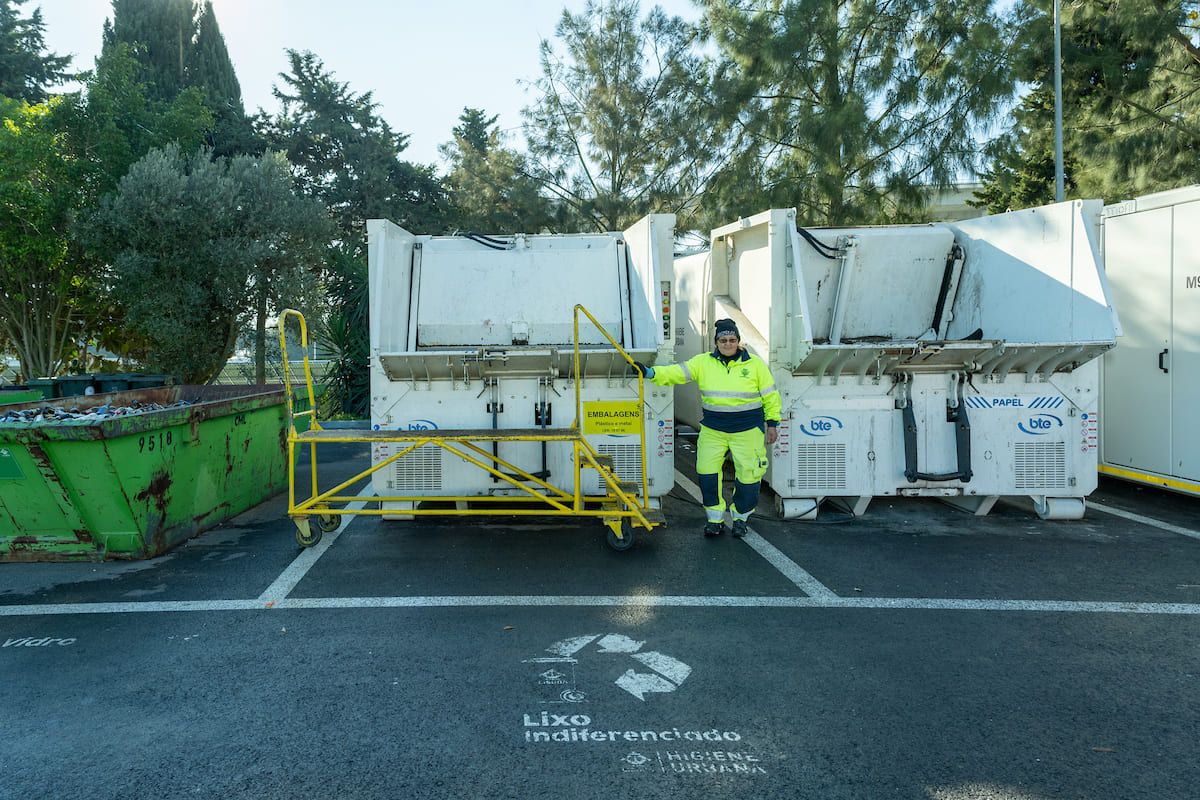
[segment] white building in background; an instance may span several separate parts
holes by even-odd
[[[983,186],[982,182],[965,182],[956,184],[949,190],[936,194],[931,200],[928,207],[929,214],[927,219],[934,222],[952,222],[975,218],[988,215],[987,209],[971,207],[967,201],[973,199],[975,192],[982,190]]]

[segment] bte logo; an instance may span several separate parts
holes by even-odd
[[[438,430],[438,425],[433,421],[421,419],[408,421],[406,429],[409,430]]]
[[[1018,427],[1022,432],[1032,435],[1045,435],[1064,426],[1061,418],[1053,415],[1043,413],[1034,415],[1027,420],[1018,423]]]
[[[824,437],[829,436],[840,430],[844,427],[841,421],[836,418],[829,416],[816,416],[806,423],[800,425],[800,429],[804,434],[814,437]]]

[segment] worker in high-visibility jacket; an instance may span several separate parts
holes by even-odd
[[[636,364],[637,369],[655,385],[664,386],[696,381],[700,392],[702,416],[697,447],[697,473],[707,518],[704,530],[706,537],[723,534],[726,508],[722,486],[722,469],[726,452],[731,453],[735,468],[735,484],[731,510],[733,536],[741,537],[747,534],[747,520],[757,506],[760,483],[767,469],[767,446],[777,440],[781,406],[780,398],[766,362],[743,347],[736,323],[730,319],[720,319],[715,324],[715,350],[695,356],[684,363],[654,367]]]

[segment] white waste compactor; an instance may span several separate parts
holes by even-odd
[[[813,518],[824,500],[860,516],[875,496],[933,496],[983,516],[1001,496],[1030,498],[1042,518],[1079,518],[1097,482],[1098,357],[1114,345],[1119,328],[1098,254],[1100,201],[1076,201],[959,222],[851,228],[798,229],[793,209],[773,209],[711,231],[711,251],[677,259],[676,354],[680,361],[712,346],[712,322],[728,316],[737,322],[746,345],[769,363],[782,399],[782,421],[766,478],[784,518]],[[699,397],[690,384],[677,393],[676,416],[684,424],[699,424]]]
[[[444,236],[415,235],[386,220],[369,220],[370,359],[373,486],[387,518],[406,518],[420,512],[423,500],[452,500],[463,511],[476,501],[551,497],[557,506],[573,495],[600,502],[607,491],[604,469],[581,468],[571,440],[552,433],[573,427],[646,511],[655,511],[674,484],[674,393],[641,381],[629,361],[672,361],[675,355],[671,324],[674,214],[647,216],[622,233],[486,236],[475,234]],[[454,449],[432,439],[413,448],[422,432],[467,443]]]

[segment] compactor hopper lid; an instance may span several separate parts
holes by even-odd
[[[434,237],[423,241],[415,305],[417,349],[489,346],[565,346],[574,342],[574,305],[583,304],[607,330],[619,337],[629,304],[624,243],[618,234],[523,236],[486,241],[464,237]],[[583,317],[580,322],[580,344],[604,344],[608,340]]]

